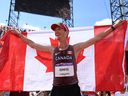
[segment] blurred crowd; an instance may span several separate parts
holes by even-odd
[[[9,30],[16,29],[18,30],[27,32],[32,31],[37,31],[35,30],[29,29],[19,28],[10,26],[0,25],[0,39],[5,33],[6,32]]]
[[[22,92],[18,91],[20,92],[16,91],[18,92],[6,92],[2,91],[4,92],[0,92],[0,96],[50,96],[50,91],[41,91],[29,92],[24,92],[26,91]],[[119,92],[120,91],[116,92],[103,91],[97,92],[86,92],[82,91],[81,94],[81,96],[128,96],[128,92],[126,89],[125,91]]]

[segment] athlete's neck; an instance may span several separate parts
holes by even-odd
[[[60,43],[58,47],[60,49],[58,50],[63,50],[67,49],[69,45],[67,43],[63,44],[65,43]]]

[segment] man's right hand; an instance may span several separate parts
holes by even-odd
[[[18,36],[22,35],[21,34],[21,32],[15,29],[10,31],[12,32],[12,33]]]

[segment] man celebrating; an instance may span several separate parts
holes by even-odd
[[[53,66],[54,79],[53,80],[53,87],[51,92],[51,96],[81,96],[80,89],[79,84],[78,86],[77,70],[76,59],[81,51],[82,50],[90,46],[99,41],[115,30],[122,22],[121,21],[119,22],[93,38],[92,38],[89,40],[72,45],[69,45],[68,42],[67,38],[68,38],[69,31],[68,27],[64,24],[63,23],[55,24],[51,25],[51,29],[55,32],[55,35],[59,42],[59,43],[58,47],[54,48],[53,46],[47,46],[41,45],[36,43],[24,36],[17,30],[13,30],[12,32],[19,37],[31,47],[37,50],[44,52],[48,52],[52,54]]]

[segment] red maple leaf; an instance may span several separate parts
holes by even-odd
[[[37,56],[35,56],[35,58],[45,65],[47,68],[46,72],[52,72],[53,71],[52,67],[53,69],[52,64],[52,58],[50,53],[45,52],[41,52],[36,50],[37,54]],[[59,40],[55,39],[50,38],[51,46],[56,47],[58,46],[58,41]],[[77,64],[85,58],[85,56],[83,56],[83,51],[85,50],[82,50],[79,54],[77,60]],[[69,44],[70,37],[68,38],[68,42]]]

